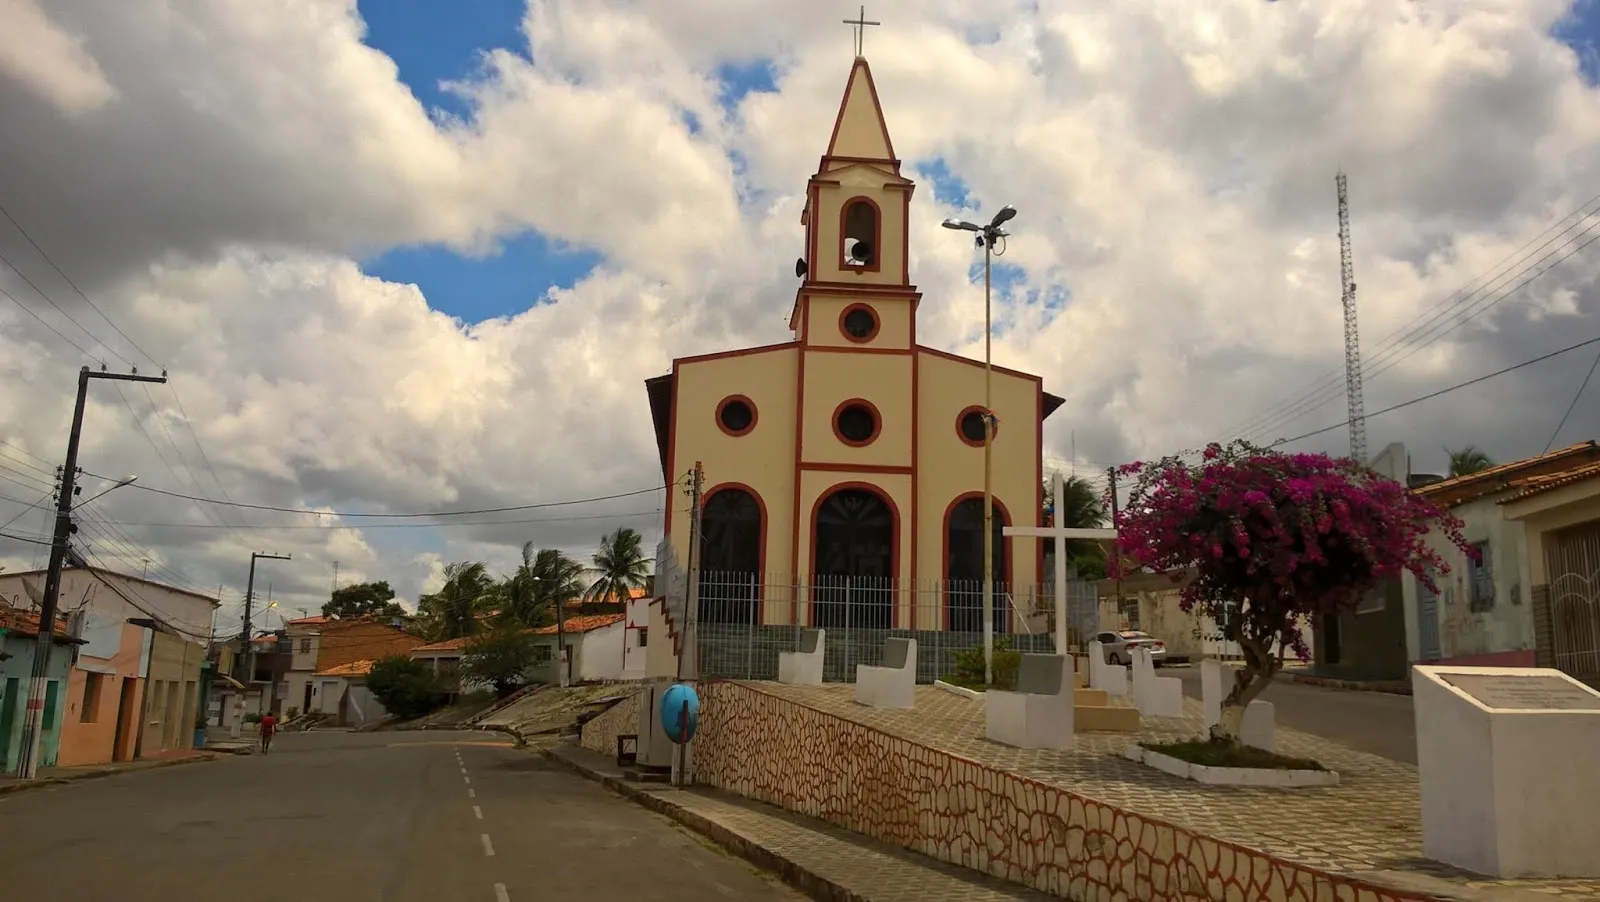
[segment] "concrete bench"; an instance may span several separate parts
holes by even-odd
[[[880,666],[858,665],[856,674],[855,699],[857,703],[874,707],[909,709],[914,707],[917,649],[916,640],[902,637],[889,637],[884,642]]]
[[[821,685],[823,681],[825,629],[806,629],[801,633],[798,650],[791,652],[780,652],[778,663],[778,682],[790,685],[811,686]]]
[[[1024,749],[1070,750],[1073,744],[1075,695],[1073,681],[1073,660],[1070,656],[1050,654],[1022,654],[1018,674],[1018,692],[991,690],[986,693],[986,736],[989,740]]]
[[[1133,650],[1133,699],[1135,705],[1143,716],[1178,718],[1183,717],[1183,693],[1181,679],[1157,676],[1149,648],[1138,647]]]
[[[1090,687],[1102,690],[1112,697],[1125,697],[1128,693],[1128,671],[1121,666],[1109,664],[1106,660],[1103,644],[1096,639],[1089,642],[1088,650]]]

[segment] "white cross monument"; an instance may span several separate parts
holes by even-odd
[[[1003,537],[1055,538],[1054,575],[1055,617],[1054,640],[1057,654],[1068,654],[1067,629],[1067,560],[1066,541],[1071,540],[1095,540],[1116,539],[1116,529],[1063,527],[1063,498],[1066,480],[1058,470],[1053,476],[1052,491],[1052,525],[1048,527],[1003,527]]]

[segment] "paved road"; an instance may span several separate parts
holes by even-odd
[[[486,733],[311,733],[280,735],[269,754],[167,768],[0,796],[0,833],[5,845],[4,895],[8,898],[169,902],[174,899],[215,899],[233,902],[383,900],[387,902],[495,902],[590,898],[669,902],[712,900],[795,900],[801,897],[659,816]]]
[[[1362,751],[1399,761],[1416,764],[1415,724],[1411,697],[1376,692],[1329,689],[1279,680],[1269,686],[1260,697],[1274,703],[1277,724],[1337,741]],[[1183,681],[1185,694],[1194,698],[1201,698],[1199,667],[1173,667],[1161,669],[1161,674],[1179,677]]]

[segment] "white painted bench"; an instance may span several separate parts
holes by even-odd
[[[1088,647],[1089,669],[1089,679],[1091,688],[1100,689],[1113,697],[1125,697],[1128,693],[1128,671],[1120,665],[1112,665],[1107,662],[1103,644],[1098,640],[1090,640]]]
[[[1137,647],[1133,651],[1132,678],[1133,702],[1143,716],[1156,717],[1179,718],[1183,717],[1183,695],[1181,679],[1157,676],[1149,648]]]
[[[778,681],[785,684],[807,686],[821,685],[823,677],[825,639],[825,629],[806,629],[801,633],[798,650],[791,652],[779,652]]]
[[[1017,692],[990,690],[985,694],[986,739],[1024,749],[1071,750],[1074,737],[1074,707],[1075,699],[1073,657],[1066,655],[1044,654],[1023,654],[1020,661]]]
[[[909,709],[914,707],[917,649],[916,640],[902,637],[888,637],[884,643],[880,666],[858,665],[856,673],[855,699],[857,703],[874,707]]]

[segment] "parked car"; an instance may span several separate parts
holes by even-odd
[[[1095,639],[1101,642],[1107,663],[1118,665],[1131,665],[1134,648],[1145,647],[1149,649],[1153,666],[1160,667],[1166,659],[1167,653],[1164,642],[1142,631],[1134,630],[1123,630],[1119,631],[1104,631],[1096,634]]]

